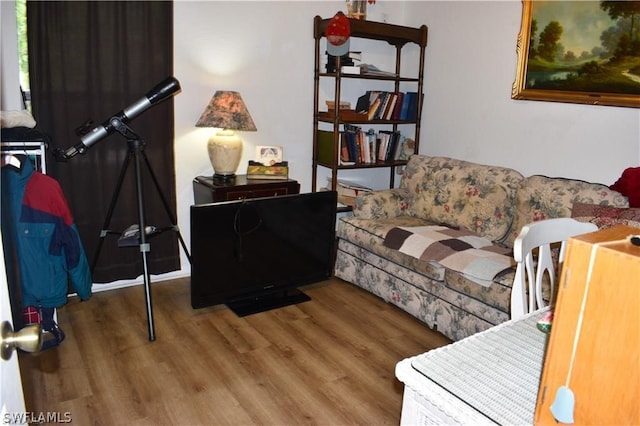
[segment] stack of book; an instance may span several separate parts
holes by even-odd
[[[356,65],[355,61],[360,61],[362,58],[362,52],[351,51],[346,54],[340,57],[341,73],[350,74],[360,74],[360,67]],[[336,66],[337,62],[335,57],[331,55],[327,54],[327,63],[326,67],[327,73],[336,73]]]
[[[339,152],[338,165],[344,166],[360,164],[372,164],[380,162],[407,160],[413,142],[397,131],[383,130],[376,132],[371,129],[365,131],[358,126],[350,125],[345,125],[345,130],[339,134]],[[317,158],[320,163],[328,165],[333,164],[333,149],[334,137],[333,132],[325,130],[317,130]]]
[[[339,101],[339,110],[350,109],[351,107],[351,103],[347,101],[341,101],[343,100]],[[335,101],[326,100],[325,102],[328,110],[331,111],[335,110]]]
[[[373,189],[348,180],[338,179],[336,183],[336,191],[338,195],[338,202],[347,206],[352,206],[355,204],[355,200],[358,195],[364,193],[372,192]],[[332,187],[332,180],[330,176],[327,180],[327,185],[326,190],[330,190]]]
[[[340,134],[340,160],[342,165],[355,164],[372,164],[378,162],[383,162],[397,160],[403,160],[402,155],[404,151],[404,146],[406,138],[398,131],[384,130],[375,131],[371,130],[365,132],[361,127],[350,125],[345,125],[345,131]]]
[[[366,113],[369,120],[415,121],[417,114],[418,101],[419,97],[417,92],[398,92],[376,91],[368,91],[359,98],[356,104],[356,112]]]
[[[374,65],[372,64],[361,64],[360,66],[359,64],[361,74],[368,75],[384,76],[395,77],[399,75],[397,73],[391,72],[381,70]]]

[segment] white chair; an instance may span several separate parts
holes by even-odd
[[[573,236],[595,231],[599,228],[595,224],[576,221],[571,218],[556,218],[531,223],[523,227],[514,243],[514,257],[517,265],[511,295],[511,318],[516,319],[545,306],[542,293],[542,285],[545,272],[548,274],[550,286],[549,298],[553,298],[555,283],[555,273],[550,244],[561,243],[561,247],[558,262],[558,272],[564,259],[566,240]],[[534,262],[533,253],[537,247],[537,262]],[[527,301],[527,287],[528,289],[528,304]]]

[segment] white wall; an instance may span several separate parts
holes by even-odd
[[[427,24],[429,28],[425,84],[425,99],[421,151],[428,154],[449,156],[515,168],[526,175],[539,174],[570,177],[610,184],[614,183],[625,167],[640,165],[640,125],[638,109],[517,100],[510,100],[511,89],[516,73],[516,41],[520,29],[522,8],[520,0],[504,1],[441,1],[409,2],[407,25]]]
[[[516,42],[521,20],[521,2],[517,0],[491,1],[409,1],[378,0],[369,10],[369,19],[411,26],[426,24],[429,28],[426,68],[425,99],[420,152],[512,167],[527,175],[536,173],[577,178],[611,184],[618,178],[625,167],[640,165],[640,117],[637,109],[529,101],[510,100],[510,94],[516,71]],[[175,77],[181,82],[182,92],[176,96],[175,136],[178,222],[186,242],[190,245],[189,206],[193,203],[192,178],[213,173],[205,150],[210,129],[195,128],[195,123],[215,90],[236,90],[241,92],[259,131],[242,133],[246,148],[239,173],[252,157],[254,145],[276,144],[284,146],[285,157],[290,163],[290,176],[301,183],[303,192],[309,191],[311,184],[311,144],[313,85],[313,41],[312,22],[315,15],[330,17],[343,7],[344,1],[192,1],[176,0],[175,5]],[[386,65],[387,53],[377,45],[355,45],[365,51],[365,62]],[[352,178],[380,185],[375,173],[358,173]],[[188,275],[189,265],[183,254],[182,271],[167,276]],[[382,182],[388,178],[388,172],[382,171]]]
[[[533,101],[511,100],[511,89],[516,73],[516,42],[520,28],[522,8],[520,1],[423,1],[403,2],[380,0],[369,9],[369,19],[411,26],[426,24],[429,28],[426,65],[425,98],[420,152],[512,167],[527,175],[539,173],[554,176],[564,176],[611,184],[618,178],[625,167],[640,165],[640,123],[638,109]],[[176,99],[176,144],[179,221],[184,234],[189,234],[188,206],[193,202],[191,180],[195,175],[212,173],[205,147],[208,131],[193,126],[213,92],[219,89],[240,90],[258,127],[258,133],[243,133],[246,148],[240,171],[251,157],[253,146],[261,144],[282,144],[291,167],[290,176],[301,182],[303,191],[309,191],[311,183],[311,151],[313,60],[312,18],[317,14],[328,18],[344,6],[342,1],[254,2],[196,2],[178,1],[175,6],[175,70],[184,90]],[[386,57],[373,45],[365,62],[377,63]],[[380,184],[374,172],[358,173],[352,178]],[[382,171],[384,182],[389,173]]]
[[[344,6],[344,1],[215,1],[211,2],[177,1],[175,5],[175,77],[181,82],[182,92],[175,97],[176,113],[176,169],[178,208],[178,221],[185,240],[190,244],[189,206],[193,203],[192,180],[196,175],[211,175],[213,171],[207,155],[206,143],[213,129],[194,128],[195,123],[216,90],[235,90],[240,92],[256,124],[258,131],[240,133],[246,146],[238,173],[244,173],[248,160],[253,159],[255,145],[282,145],[290,168],[290,177],[301,182],[301,192],[310,192],[311,178],[314,51],[313,16],[331,17]],[[370,8],[370,19],[381,20],[385,18],[394,23],[401,22],[404,2],[382,2]],[[374,62],[379,56],[374,48],[369,54],[369,62]],[[332,96],[332,89],[326,87],[321,96]],[[183,258],[183,271],[188,272],[188,262]],[[352,102],[363,92],[354,92]],[[384,179],[388,181],[388,172],[384,171]],[[324,183],[324,177],[318,181]]]

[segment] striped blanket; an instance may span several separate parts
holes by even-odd
[[[455,271],[462,273],[466,278],[483,286],[488,287],[497,276],[509,269],[515,264],[511,254],[513,250],[496,246],[484,237],[464,229],[455,229],[439,225],[432,226],[408,227],[394,227],[385,236],[384,245],[389,248],[398,250],[403,253],[422,260],[436,263]]]

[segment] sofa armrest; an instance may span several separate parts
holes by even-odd
[[[395,188],[391,189],[379,190],[371,192],[362,193],[357,196],[353,210],[354,216],[365,219],[379,219],[406,215],[407,210],[409,205],[408,201],[410,194],[408,190],[403,188]]]

